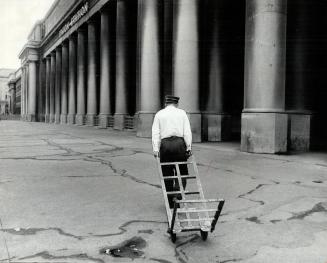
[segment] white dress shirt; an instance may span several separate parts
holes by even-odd
[[[185,143],[187,148],[187,150],[191,150],[192,138],[192,134],[189,120],[185,111],[176,107],[172,105],[168,105],[163,109],[158,112],[155,116],[152,127],[152,138],[153,150],[154,152],[159,151],[160,147],[161,140],[168,137],[175,136],[184,138]]]

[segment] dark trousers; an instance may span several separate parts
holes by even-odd
[[[166,138],[161,141],[160,152],[160,161],[164,163],[165,162],[182,162],[187,161],[188,158],[186,154],[186,146],[183,138],[174,136]],[[165,180],[166,191],[178,191],[180,190],[179,186],[178,179],[174,179],[172,180]],[[178,174],[174,165],[166,165],[162,167],[163,176],[174,176]],[[179,165],[181,175],[188,175],[188,170],[187,165]],[[170,207],[173,207],[173,200],[175,196],[179,199],[182,198],[180,194],[176,195],[177,196],[172,195],[168,195],[168,199],[169,201]],[[186,186],[186,179],[182,180],[184,190]]]

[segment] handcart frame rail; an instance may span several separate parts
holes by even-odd
[[[200,231],[203,240],[206,240],[209,231],[213,232],[224,205],[225,201],[224,199],[205,199],[197,167],[194,156],[191,156],[187,161],[181,162],[169,162],[161,163],[159,158],[156,158],[165,204],[168,223],[168,232],[170,233],[172,241],[176,242],[176,233],[188,231]],[[197,190],[188,191],[184,189],[182,180],[186,180],[187,179],[194,179],[196,182]],[[162,167],[169,165],[174,167],[175,172],[174,176],[163,176]],[[173,180],[174,182],[178,182],[178,191],[167,191],[165,182],[170,180]],[[180,165],[191,165],[193,168],[194,174],[181,175]],[[173,209],[170,208],[168,198],[170,195],[180,195],[181,199],[174,198],[174,205]],[[217,208],[213,209],[206,206],[210,203],[217,203]],[[186,199],[186,195],[198,195],[198,197],[191,200]],[[178,218],[179,214],[183,214],[187,217],[183,219]],[[197,205],[202,206],[199,208],[189,207],[193,205]],[[191,224],[195,222],[199,222],[198,227]],[[210,217],[209,213],[214,213],[214,215]],[[198,218],[193,218],[196,214]]]

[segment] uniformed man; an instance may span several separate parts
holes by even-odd
[[[165,98],[165,108],[156,113],[152,128],[152,138],[153,150],[155,158],[160,158],[160,162],[181,162],[186,161],[191,154],[192,134],[189,120],[185,111],[178,108],[179,97],[168,95]],[[178,180],[175,180],[165,180],[166,190],[169,191],[179,191]],[[174,176],[176,173],[175,167],[166,165],[162,167],[163,176]],[[181,175],[187,175],[188,173],[187,165],[179,165]],[[173,205],[173,200],[174,196],[169,195],[169,203],[171,208]],[[182,184],[185,189],[186,181],[184,178]],[[181,195],[177,195],[177,199],[181,199]]]

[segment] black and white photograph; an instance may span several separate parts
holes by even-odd
[[[327,263],[327,1],[323,0],[0,0],[0,263],[109,263],[114,262],[187,263]]]

